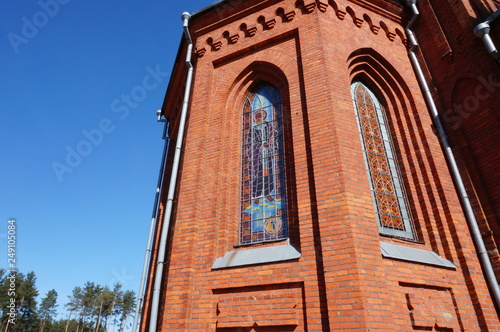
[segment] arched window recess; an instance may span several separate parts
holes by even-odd
[[[370,182],[372,196],[376,213],[379,231],[381,234],[416,240],[416,233],[411,219],[411,215],[397,159],[384,109],[375,94],[363,83],[358,81],[351,84],[351,91],[357,118],[358,126],[366,163],[367,171]]]
[[[288,237],[288,229],[286,196],[283,131],[283,118],[280,92],[273,86],[266,83],[260,83],[247,95],[243,108],[242,172],[241,191],[241,217],[239,231],[239,244],[249,244],[284,239]]]

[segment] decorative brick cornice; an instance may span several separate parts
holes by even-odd
[[[283,23],[291,22],[295,17],[295,10],[292,10],[288,12],[284,12],[286,11],[281,7],[276,10],[276,15],[280,17]]]
[[[339,11],[336,11],[336,14],[339,19],[342,20],[345,18],[346,12],[341,10],[337,10]]]
[[[197,57],[202,57],[204,56],[206,52],[206,48],[202,47],[204,48],[195,48],[195,53],[199,56]]]
[[[222,41],[219,40],[215,41],[214,40],[212,37],[209,37],[207,40],[207,44],[210,46],[212,51],[218,51],[222,46]]]
[[[366,14],[363,15],[364,20],[368,23],[369,26],[371,31],[375,34],[378,34],[379,30],[380,30],[380,26],[375,25],[372,21],[370,17]]]
[[[325,12],[326,11],[328,7],[328,3],[327,2],[318,0],[317,3],[318,8],[321,12]]]
[[[387,37],[390,41],[394,41],[395,37],[396,37],[396,33],[392,32],[384,22],[380,22],[380,24],[383,30],[384,30]]]
[[[284,13],[285,17],[286,17],[287,21],[292,21],[294,19],[295,15],[295,11],[291,10],[293,11],[287,12],[289,13]]]
[[[391,41],[395,40],[398,33],[402,43],[406,45],[406,41],[405,37],[396,31],[392,31],[385,22],[381,21],[376,25],[368,13],[359,12],[364,8],[347,6],[343,11],[339,6],[336,0],[299,0],[294,3],[294,8],[285,8],[282,5],[275,10],[275,15],[271,17],[262,15],[258,17],[255,21],[244,21],[249,19],[245,17],[239,26],[239,31],[232,31],[228,30],[224,31],[222,35],[216,36],[209,36],[205,41],[205,45],[203,45],[203,41],[198,40],[195,52],[199,57],[203,57],[207,51],[206,45],[209,46],[210,51],[215,52],[220,50],[225,45],[232,45],[237,43],[241,38],[243,31],[243,38],[253,38],[259,31],[264,32],[272,29],[278,24],[285,24],[295,19],[297,12],[306,15],[313,13],[317,7],[320,13],[324,13],[332,9],[339,20],[343,20],[348,13],[352,22],[357,28],[362,28],[365,21],[373,34],[378,34],[381,28],[385,33],[386,37]],[[363,2],[364,0],[353,1],[356,2]],[[225,39],[225,44],[221,41]],[[394,19],[390,18],[391,22]]]
[[[356,16],[356,14],[352,8],[348,6],[346,9],[347,13],[351,16],[353,23],[359,28],[361,27],[364,21],[364,20],[359,17]]]
[[[304,4],[304,8],[305,8],[307,13],[312,13],[316,7],[316,3],[313,1],[308,2],[310,3]]]
[[[247,37],[252,37],[256,34],[257,30],[257,28],[256,26],[248,27],[249,26],[245,23],[242,23],[240,26],[240,30],[244,32],[246,38]]]
[[[227,41],[228,44],[235,44],[239,39],[239,34],[237,33],[233,35],[231,35],[229,31],[226,30],[223,34],[223,36]]]
[[[266,20],[264,16],[260,16],[257,21],[258,21],[258,23],[262,25],[263,29],[264,30],[268,30],[272,29],[275,25],[276,24],[276,20],[277,19],[273,18],[269,20]]]

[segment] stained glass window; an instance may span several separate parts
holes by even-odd
[[[281,99],[279,91],[271,85],[261,85],[247,96],[243,109],[243,132],[242,165],[241,210],[240,235],[240,244],[246,244],[276,240],[288,237],[284,156]]]
[[[379,233],[413,239],[415,238],[403,185],[397,163],[397,159],[393,147],[383,107],[373,93],[363,83],[357,82],[352,85],[352,91],[365,158],[379,227]]]

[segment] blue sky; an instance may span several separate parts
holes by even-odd
[[[182,33],[181,12],[192,12],[218,1],[213,0],[153,1],[42,0],[38,1],[5,0],[0,3],[0,75],[0,154],[0,267],[7,267],[6,234],[9,217],[17,219],[17,267],[23,273],[34,271],[38,277],[37,284],[41,296],[53,288],[59,293],[60,312],[72,289],[90,280],[106,286],[120,281],[126,289],[138,290],[163,144],[161,137],[163,125],[156,122],[155,111],[161,106]]]

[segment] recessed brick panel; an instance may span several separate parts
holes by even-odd
[[[407,303],[411,325],[415,328],[432,328],[449,329],[456,331],[460,331],[459,316],[459,309],[455,305],[451,289],[427,287],[423,285],[413,285],[413,287],[405,287],[404,291]]]
[[[213,294],[217,297],[216,314],[217,328],[227,328],[248,327],[257,326],[261,327],[268,326],[295,326],[302,325],[303,309],[303,299],[302,295],[303,289],[302,284],[294,284],[290,285],[250,286],[245,288],[231,289],[219,289]]]

